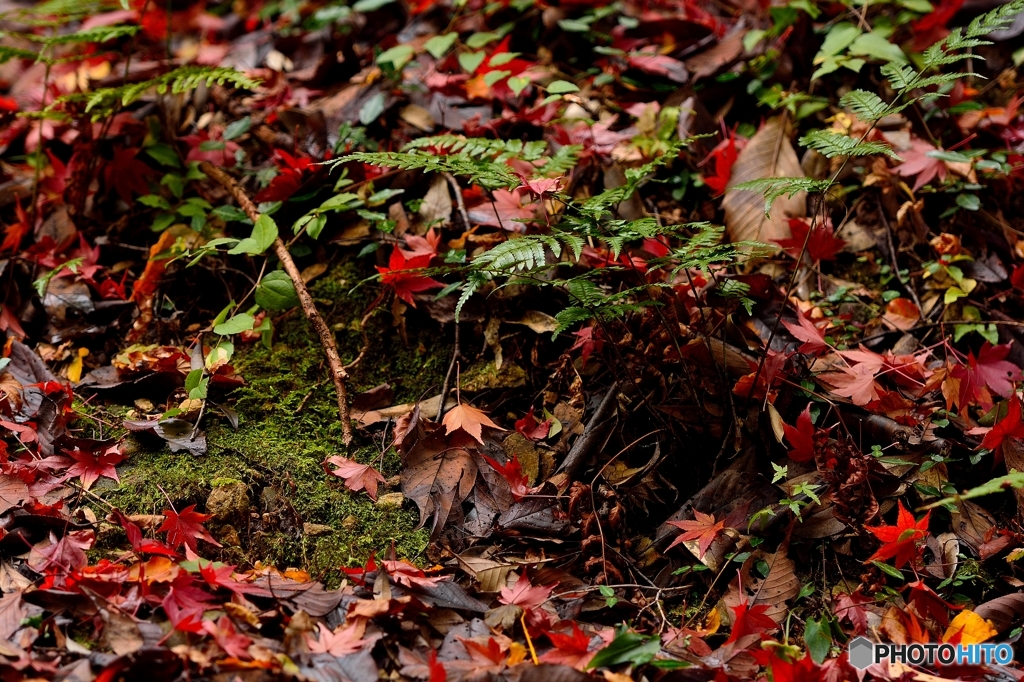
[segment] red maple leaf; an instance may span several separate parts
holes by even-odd
[[[807,252],[813,261],[827,261],[835,259],[836,254],[840,252],[845,245],[845,241],[834,236],[834,231],[830,223],[812,226],[802,219],[794,218],[789,220],[789,225],[792,237],[788,239],[774,240],[792,256],[798,257],[806,240],[807,242]]]
[[[504,479],[508,482],[512,496],[517,501],[521,500],[524,496],[530,494],[529,479],[523,472],[521,464],[515,454],[504,465],[500,464],[495,460],[488,456],[483,456],[490,466],[500,473]]]
[[[974,373],[979,383],[985,386],[998,395],[1005,397],[1010,396],[1014,390],[1012,382],[1024,379],[1024,374],[1018,366],[1005,359],[1010,351],[1010,344],[1003,344],[992,346],[987,340],[980,350],[977,358],[970,352],[968,356],[968,365]]]
[[[915,521],[914,517],[903,505],[900,500],[897,522],[896,526],[883,525],[876,527],[865,528],[884,543],[867,561],[884,561],[894,557],[895,568],[899,568],[915,559],[917,555],[917,542],[925,537],[930,515],[930,511],[925,514],[920,521]]]
[[[590,652],[591,637],[582,632],[575,622],[571,622],[571,633],[561,633],[553,630],[545,633],[554,647],[539,658],[542,662],[570,666],[579,670],[584,670],[596,652]]]
[[[906,599],[906,603],[913,606],[919,616],[926,619],[933,619],[944,628],[949,624],[949,610],[960,610],[965,607],[952,604],[943,599],[930,587],[921,580],[917,580],[906,585],[910,592]]]
[[[729,644],[749,635],[759,635],[777,628],[777,624],[770,616],[766,615],[769,605],[761,604],[750,607],[748,601],[744,600],[733,608],[733,621],[731,633],[725,644]]]
[[[541,204],[530,199],[529,192],[524,188],[518,188],[511,191],[497,189],[492,192],[493,201],[485,201],[468,210],[468,216],[473,222],[488,226],[499,227],[509,231],[523,232],[526,228],[526,222],[533,220],[536,216]]]
[[[269,184],[254,196],[254,200],[258,202],[283,201],[291,197],[301,186],[306,172],[314,162],[311,158],[303,156],[295,157],[280,149],[274,149],[274,155],[276,164],[278,168],[278,173]]]
[[[804,343],[797,349],[801,353],[817,355],[823,352],[831,349],[831,347],[825,340],[825,333],[806,317],[802,314],[798,314],[798,324],[793,324],[787,321],[783,321],[784,325],[796,339]]]
[[[549,435],[552,420],[548,419],[542,422],[538,422],[534,415],[534,408],[531,406],[525,416],[515,422],[515,430],[525,437],[531,440],[543,440]]]
[[[1009,400],[1006,415],[991,428],[985,435],[980,447],[986,449],[992,450],[1001,457],[1003,441],[1007,438],[1024,438],[1024,422],[1022,424],[1021,403],[1018,397],[1015,393]]]
[[[238,633],[232,621],[226,616],[221,616],[215,624],[212,620],[203,621],[202,630],[214,637],[217,644],[228,656],[240,660],[251,660],[248,649],[253,640],[244,634]]]
[[[859,592],[853,592],[852,594],[840,593],[835,596],[836,607],[835,612],[836,618],[840,620],[846,619],[854,628],[855,634],[862,634],[868,630],[867,610],[862,605],[871,603],[873,599]]]
[[[190,505],[179,513],[172,509],[163,510],[165,520],[156,532],[167,532],[167,543],[173,548],[177,549],[183,545],[189,548],[192,552],[196,552],[198,538],[218,547],[221,546],[201,524],[209,520],[213,516],[196,512],[195,505]]]
[[[810,411],[810,404],[808,404],[804,411],[798,416],[795,427],[783,423],[784,435],[792,447],[787,453],[789,458],[797,462],[804,462],[812,460],[815,454],[814,438],[815,434],[815,428],[812,421]]]
[[[67,471],[67,478],[80,477],[83,488],[87,491],[97,479],[102,476],[119,481],[115,466],[126,458],[120,451],[118,445],[113,445],[98,453],[90,450],[75,449],[71,450],[64,450],[65,454],[72,458],[76,462]]]
[[[817,377],[832,386],[831,392],[838,396],[850,398],[855,405],[862,406],[879,399],[878,385],[875,380],[876,370],[870,365],[865,362],[839,372],[822,374]]]
[[[172,557],[180,556],[175,551],[163,543],[153,539],[147,539],[143,538],[142,532],[138,525],[133,522],[118,509],[114,509],[111,514],[116,522],[124,529],[134,552],[141,554],[147,553],[152,554],[157,554]]]
[[[665,552],[683,542],[697,540],[699,548],[699,558],[702,559],[716,537],[724,528],[724,520],[716,522],[714,514],[707,514],[694,510],[695,520],[671,521],[666,522],[684,531],[666,548]]]
[[[378,483],[384,483],[385,479],[378,471],[368,464],[361,464],[352,460],[339,455],[328,458],[327,462],[338,467],[329,473],[344,479],[346,487],[355,492],[365,489],[369,497],[373,500],[377,500],[377,493]]]
[[[192,577],[183,573],[172,584],[161,604],[175,630],[199,634],[203,631],[203,616],[206,610],[206,604],[212,601],[212,596],[195,586]]]
[[[19,201],[15,201],[15,209],[18,220],[5,228],[5,234],[3,242],[0,245],[0,251],[5,251],[10,250],[17,251],[24,237],[30,232],[30,220],[26,212]]]
[[[432,257],[427,254],[407,259],[400,249],[396,248],[391,253],[388,267],[376,266],[384,284],[392,287],[399,298],[415,308],[414,293],[444,287],[442,283],[422,274],[419,270],[428,266]]]
[[[365,624],[361,627],[356,623],[331,631],[322,621],[319,625],[319,636],[315,637],[310,634],[306,634],[307,644],[311,653],[326,653],[338,657],[342,657],[359,651],[367,642],[362,636],[365,630]]]
[[[600,352],[604,344],[604,340],[595,335],[595,327],[584,327],[578,331],[571,333],[577,338],[570,350],[581,350],[581,357],[583,366],[585,366],[591,354],[595,351]]]
[[[893,168],[894,172],[905,177],[918,176],[912,190],[916,191],[936,178],[941,182],[945,182],[948,172],[946,164],[940,159],[928,155],[929,152],[935,152],[940,150],[922,139],[914,138],[910,149],[900,151],[900,155],[905,162]]]
[[[527,610],[538,607],[547,600],[550,594],[556,586],[556,584],[544,586],[533,586],[525,572],[519,575],[513,588],[503,587],[500,592],[499,601],[504,604],[515,605]]]
[[[133,194],[144,195],[150,192],[148,182],[149,178],[155,175],[155,171],[142,161],[137,158],[137,150],[125,147],[118,147],[113,153],[113,158],[104,164],[103,171],[104,184],[108,187],[113,187],[119,196],[126,204],[131,205]]]
[[[738,156],[735,132],[730,132],[727,137],[712,150],[700,165],[712,164],[713,174],[700,176],[704,183],[712,190],[715,195],[720,195],[724,192],[731,178],[732,168]]]

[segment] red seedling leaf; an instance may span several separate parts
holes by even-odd
[[[319,636],[315,637],[311,634],[306,635],[308,649],[313,653],[324,653],[339,657],[345,656],[359,651],[368,641],[362,638],[365,631],[365,623],[355,623],[332,631],[322,622],[318,624],[319,630]]]
[[[944,182],[948,173],[946,164],[940,159],[928,156],[928,152],[935,152],[939,149],[919,138],[914,138],[910,149],[900,151],[900,155],[905,161],[892,170],[902,176],[907,177],[918,176],[912,190],[916,191],[937,177],[940,182]]]
[[[987,340],[980,350],[976,359],[971,352],[968,356],[968,364],[975,374],[979,382],[998,395],[1005,397],[1010,396],[1014,390],[1012,382],[1024,379],[1024,374],[1018,366],[1005,359],[1010,351],[1010,344],[1002,344],[993,346]]]
[[[1003,443],[1006,438],[1024,438],[1024,423],[1022,423],[1021,402],[1015,393],[1008,402],[1007,414],[986,433],[980,447],[992,450],[1001,456]]]
[[[529,478],[523,472],[521,464],[515,455],[511,458],[503,465],[488,456],[484,455],[485,459],[492,468],[499,472],[509,485],[511,494],[517,502],[532,491],[529,485]]]
[[[895,559],[895,567],[899,568],[906,564],[913,562],[917,555],[917,542],[925,537],[930,515],[930,511],[925,514],[920,521],[915,521],[914,517],[903,505],[900,500],[897,522],[896,526],[883,525],[876,527],[865,528],[883,542],[883,546],[866,561],[884,561],[891,558]]]
[[[483,445],[482,432],[482,426],[503,430],[491,420],[484,412],[465,403],[460,403],[446,413],[442,421],[448,435],[460,429]]]
[[[669,525],[676,526],[684,531],[666,548],[666,552],[670,549],[684,542],[697,540],[699,548],[699,558],[702,559],[716,537],[724,528],[724,520],[716,522],[714,514],[705,514],[695,510],[694,514],[696,520],[668,521]]]
[[[427,254],[407,259],[400,249],[396,248],[391,253],[388,267],[377,266],[377,270],[381,275],[381,280],[384,284],[392,287],[399,298],[415,308],[415,302],[412,294],[419,292],[443,287],[443,284],[423,274],[419,270],[428,267],[432,256]]]
[[[784,325],[795,338],[804,343],[797,349],[801,353],[816,355],[831,349],[831,347],[825,340],[824,332],[806,317],[802,314],[798,314],[798,324],[795,325],[787,321],[783,321]]]
[[[378,471],[368,464],[361,464],[352,460],[339,455],[328,458],[327,462],[339,468],[328,472],[345,480],[346,487],[355,492],[365,489],[371,499],[376,501],[378,485],[386,480]]]
[[[187,547],[194,553],[197,549],[197,541],[201,539],[217,547],[221,546],[201,524],[209,520],[213,516],[196,512],[195,505],[191,505],[179,513],[172,509],[164,510],[165,521],[157,530],[157,532],[167,532],[167,542],[172,548],[177,549],[183,545]]]
[[[534,586],[524,573],[518,576],[516,583],[512,588],[502,587],[499,599],[501,603],[518,606],[525,610],[536,608],[546,601],[556,585]]]
[[[759,635],[777,628],[775,621],[766,614],[770,604],[764,603],[749,608],[749,602],[745,600],[733,608],[733,621],[731,633],[725,644],[729,644],[749,635]]]
[[[792,218],[789,222],[792,238],[775,241],[791,255],[798,257],[806,239],[807,243],[807,252],[813,261],[832,261],[845,245],[845,241],[835,237],[833,227],[828,223],[821,225],[815,224],[813,227],[803,220],[798,218]]]
[[[810,404],[808,404],[804,411],[798,416],[795,427],[783,423],[784,434],[791,447],[787,454],[789,458],[797,462],[804,462],[812,460],[815,454],[814,439],[815,431],[810,412]]]
[[[883,320],[897,329],[904,331],[908,331],[914,328],[921,318],[920,311],[914,302],[906,298],[898,297],[889,302],[886,308],[886,312],[883,316]]]
[[[534,408],[531,406],[525,416],[521,419],[515,422],[515,430],[528,439],[533,440],[543,440],[549,435],[552,420],[548,419],[542,422],[538,422],[534,415]]]
[[[84,489],[88,490],[97,479],[102,476],[119,481],[115,466],[124,460],[125,456],[121,454],[118,445],[113,445],[98,453],[88,450],[75,449],[71,450],[64,450],[65,454],[72,458],[76,462],[67,471],[67,478],[79,477]]]

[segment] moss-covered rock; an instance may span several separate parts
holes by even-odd
[[[272,349],[259,345],[239,347],[234,364],[247,383],[228,397],[241,422],[236,431],[213,409],[203,423],[209,445],[207,455],[197,456],[138,446],[119,470],[121,482],[96,486],[95,492],[111,504],[130,513],[160,513],[171,502],[179,508],[192,504],[214,516],[210,530],[223,542],[237,532],[240,547],[226,550],[223,559],[252,565],[258,561],[279,566],[302,566],[313,574],[331,579],[340,567],[362,563],[371,552],[381,553],[394,544],[398,554],[415,560],[427,545],[426,531],[416,529],[417,515],[407,506],[375,505],[365,493],[354,493],[324,470],[323,461],[336,453],[377,466],[386,477],[399,473],[400,459],[394,451],[359,434],[351,449],[343,446],[335,396],[318,341],[297,309],[280,320]],[[438,390],[449,360],[452,347],[443,341],[438,325],[427,318],[417,320],[407,346],[393,328],[387,309],[371,317],[368,332],[373,342],[349,381],[353,393],[387,382],[394,387],[397,402],[416,400]],[[356,357],[363,342],[357,326],[373,291],[349,293],[362,274],[350,263],[336,269],[313,284],[312,292],[328,322],[338,329],[339,348],[344,360]]]

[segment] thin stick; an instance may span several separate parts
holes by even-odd
[[[455,321],[454,346],[452,359],[442,384],[440,403],[435,418],[435,422],[440,422],[444,415],[447,397],[450,387],[450,383],[453,372],[455,371],[457,362],[460,356],[459,337],[459,323]]]
[[[304,313],[319,337],[329,364],[330,372],[336,389],[338,406],[343,435],[343,442],[347,445],[352,441],[352,430],[347,397],[346,381],[348,375],[341,361],[333,333],[317,310],[312,297],[302,278],[301,274],[283,241],[279,237],[274,240],[274,250],[294,285]],[[260,215],[256,206],[241,187],[227,173],[207,162],[202,162],[199,167],[203,172],[224,187],[235,199],[240,207],[254,223]]]
[[[464,223],[464,229],[469,230],[471,225],[461,188],[456,178],[450,173],[445,173],[444,175],[451,187],[455,195],[457,206],[461,217]]]

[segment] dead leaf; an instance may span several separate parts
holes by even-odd
[[[417,504],[420,512],[420,526],[424,525],[429,518],[433,517],[431,537],[435,539],[446,524],[453,507],[461,504],[472,491],[476,481],[478,468],[475,458],[466,449],[449,447],[448,440],[439,425],[422,421],[418,414],[414,414],[412,426],[402,441],[402,453],[404,468],[401,475],[401,487],[403,494]]]
[[[722,204],[724,210],[727,236],[732,242],[750,240],[766,243],[791,238],[788,219],[802,217],[806,214],[806,194],[802,191],[789,198],[782,196],[773,201],[770,218],[765,216],[763,196],[755,191],[727,189]],[[803,177],[803,172],[795,151],[786,131],[785,116],[779,116],[768,120],[758,133],[750,139],[733,166],[729,188],[748,181],[771,177]]]
[[[735,580],[730,586],[729,592],[725,598],[726,604],[733,608],[737,607],[745,599],[750,607],[763,604],[768,606],[764,614],[781,624],[790,608],[786,601],[793,599],[798,595],[801,585],[795,571],[795,566],[792,560],[787,557],[785,545],[773,554],[761,551],[754,552],[744,563],[740,573],[742,586]],[[763,579],[755,569],[755,562],[764,561],[768,567],[768,574]]]
[[[444,224],[448,224],[451,219],[453,204],[446,178],[442,175],[436,175],[433,180],[427,192],[419,209],[419,214],[425,225],[429,226],[440,221]]]
[[[484,412],[465,403],[460,403],[446,413],[442,421],[449,435],[459,428],[482,444],[482,426],[504,430],[493,422]]]

